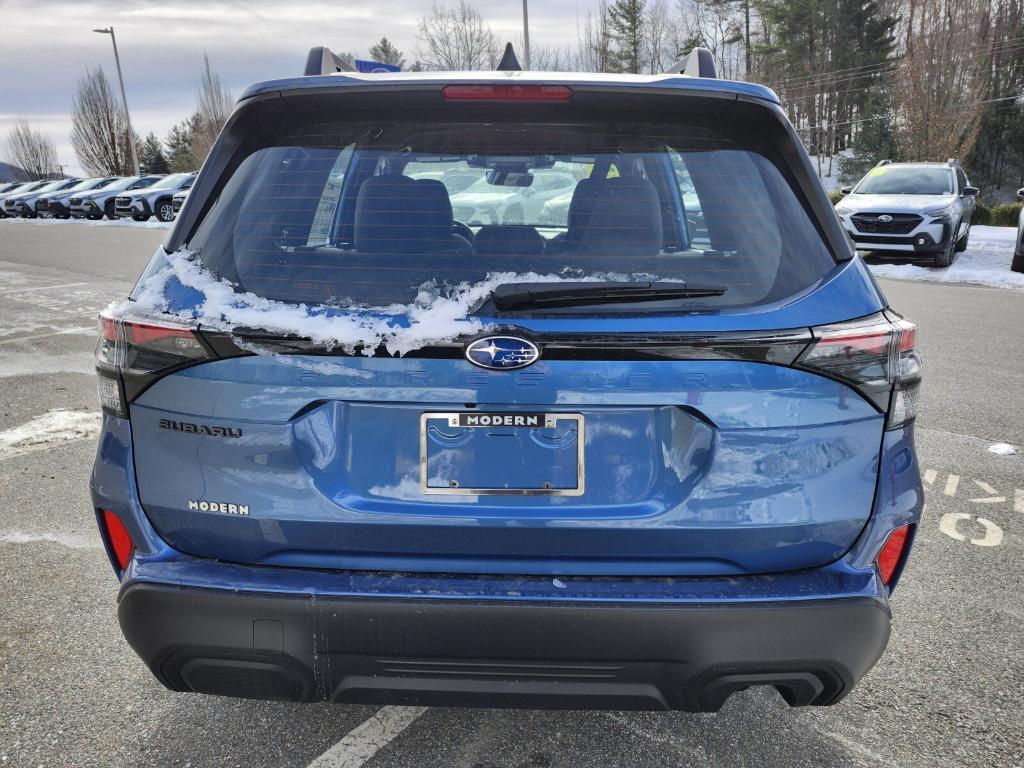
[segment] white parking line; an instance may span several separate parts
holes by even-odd
[[[422,714],[427,710],[423,707],[385,706],[348,734],[339,742],[309,764],[308,768],[359,768],[369,761],[384,747],[400,734]]]
[[[75,287],[89,285],[89,283],[83,282],[75,283],[51,285],[44,285],[0,291],[0,294],[7,295],[20,292],[39,290],[49,290],[53,289]]]

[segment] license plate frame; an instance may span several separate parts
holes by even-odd
[[[585,491],[585,419],[583,414],[577,413],[529,412],[531,413],[458,411],[454,412],[425,412],[421,414],[419,433],[420,461],[420,493],[427,495],[519,496],[582,496]],[[521,429],[556,428],[560,421],[572,421],[576,423],[576,448],[577,482],[575,487],[552,487],[508,488],[494,487],[478,488],[458,486],[428,486],[428,428],[430,420],[447,420],[449,427],[464,429]],[[541,424],[515,423],[517,417],[534,417],[539,417]],[[482,417],[500,417],[502,421],[495,423]],[[467,423],[466,417],[476,417],[477,423]],[[505,423],[510,416],[513,423]]]

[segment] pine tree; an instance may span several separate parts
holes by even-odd
[[[140,155],[140,172],[144,174],[165,174],[169,172],[169,165],[161,143],[154,133],[150,132],[142,144]]]
[[[194,116],[193,116],[172,127],[165,139],[167,150],[166,156],[170,171],[175,173],[195,170],[198,166],[192,153],[192,146],[194,131]]]
[[[645,0],[617,0],[608,7],[610,35],[614,46],[616,68],[620,71],[631,73],[640,73],[644,68],[645,30]]]
[[[370,58],[374,61],[400,67],[404,67],[406,62],[401,51],[396,48],[386,36],[381,38],[380,42],[372,46],[369,51]]]

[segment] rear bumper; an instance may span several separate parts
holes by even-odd
[[[195,588],[136,582],[125,587],[119,599],[119,619],[126,638],[160,681],[172,690],[278,700],[554,708],[717,710],[731,693],[753,685],[774,685],[792,706],[831,704],[841,699],[877,660],[889,638],[890,615],[884,598],[858,597],[807,601],[688,604],[661,603],[327,597]]]

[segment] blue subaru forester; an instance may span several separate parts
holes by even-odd
[[[889,597],[905,564],[923,502],[912,428],[920,376],[914,325],[894,313],[848,241],[775,94],[757,85],[716,80],[698,53],[673,74],[649,76],[528,73],[328,74],[329,51],[314,49],[307,76],[257,84],[246,91],[206,161],[180,217],[128,299],[102,314],[97,359],[104,420],[91,486],[98,525],[121,584],[117,608],[124,635],[161,683],[172,690],[293,701],[714,711],[736,690],[771,685],[793,706],[838,702],[880,657],[890,634]]]

